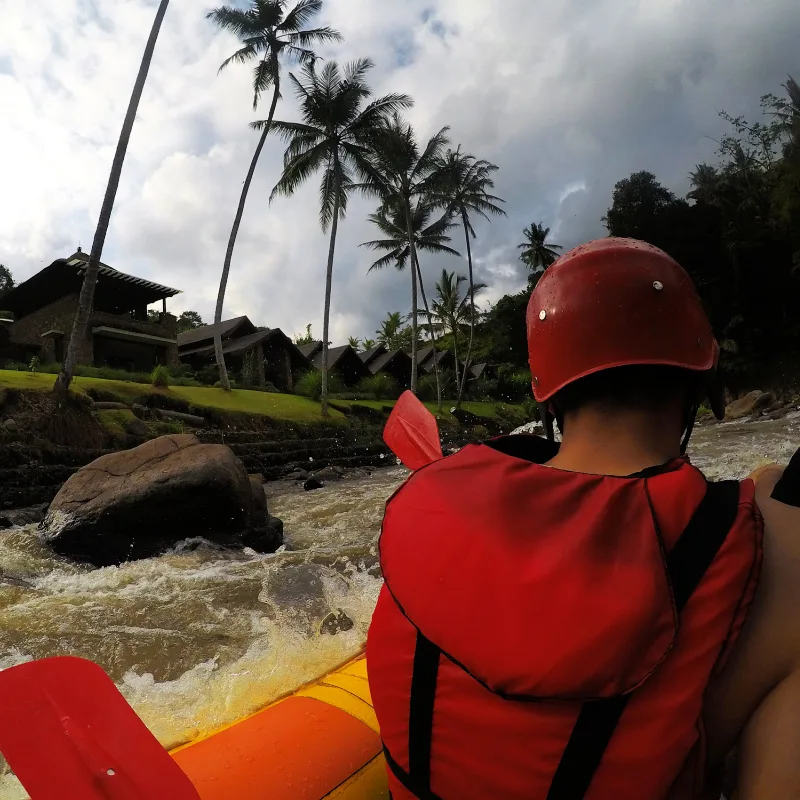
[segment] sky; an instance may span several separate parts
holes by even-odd
[[[498,165],[495,193],[504,198],[507,217],[479,224],[473,250],[477,279],[489,284],[485,303],[523,287],[526,278],[516,250],[525,226],[538,221],[552,228],[551,241],[567,247],[607,234],[600,220],[609,206],[615,182],[645,168],[679,195],[688,191],[688,173],[698,163],[715,161],[716,140],[726,128],[717,111],[756,118],[761,94],[779,92],[788,72],[800,79],[800,4],[794,0],[500,0],[327,0],[318,22],[338,28],[345,41],[321,48],[320,55],[343,62],[369,56],[376,64],[368,79],[376,96],[395,91],[410,94],[416,102],[407,115],[422,141],[447,124],[454,145]],[[89,251],[114,150],[157,4],[156,0],[0,0],[0,259],[20,281],[80,246]],[[168,306],[174,314],[192,308],[211,321],[226,245],[238,198],[258,137],[247,125],[268,115],[269,97],[253,112],[250,68],[234,65],[217,75],[218,65],[237,48],[237,40],[204,19],[211,4],[172,0],[161,33],[127,154],[102,260],[115,268],[183,290]],[[223,317],[245,314],[255,323],[299,334],[309,322],[321,334],[328,238],[319,227],[316,178],[291,198],[268,199],[280,174],[284,144],[271,137],[261,155],[236,246]],[[352,336],[371,336],[387,312],[410,310],[410,275],[391,268],[367,274],[375,255],[358,244],[377,237],[366,219],[375,203],[354,198],[338,230],[330,335],[335,345]],[[465,259],[428,256],[421,262],[429,294],[441,269],[467,274]],[[287,88],[275,117],[297,120],[295,98]],[[455,230],[452,246],[464,254],[463,232]]]

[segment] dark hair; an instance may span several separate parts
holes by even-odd
[[[680,368],[658,365],[633,365],[604,370],[575,381],[556,394],[552,401],[560,416],[577,411],[586,406],[590,405],[611,411],[618,409],[631,410],[645,408],[663,408],[666,404],[681,400],[687,407],[695,402],[701,381],[701,374]]]

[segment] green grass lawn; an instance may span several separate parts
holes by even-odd
[[[269,393],[237,389],[227,393],[221,389],[208,387],[172,387],[166,390],[158,390],[149,385],[93,378],[75,377],[72,387],[77,391],[93,388],[113,393],[127,400],[132,400],[144,394],[157,392],[179,398],[198,406],[205,406],[227,411],[266,415],[275,419],[298,422],[321,422],[320,404],[309,399],[292,395]],[[0,387],[48,391],[54,386],[56,375],[0,370]],[[344,421],[344,415],[332,409],[330,421],[340,423]]]
[[[319,403],[300,396],[236,389],[228,393],[219,388],[175,386],[165,390],[156,389],[150,385],[77,376],[72,383],[73,390],[81,392],[91,388],[112,393],[129,402],[147,393],[160,393],[181,399],[197,406],[204,406],[226,411],[265,415],[277,420],[306,423],[322,421]],[[0,387],[48,391],[54,386],[56,376],[51,374],[0,370]],[[468,412],[491,420],[498,416],[498,410],[504,408],[519,413],[519,407],[502,403],[467,401],[461,405]],[[377,409],[394,406],[394,401],[363,401],[333,400],[338,406],[362,405]],[[444,412],[441,421],[445,424],[457,424],[449,412],[455,401],[447,400],[443,402]],[[343,423],[346,418],[339,410],[331,409],[330,423]],[[436,402],[424,404],[435,414]]]

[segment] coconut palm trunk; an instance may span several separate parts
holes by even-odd
[[[453,338],[453,346],[454,360],[455,364],[454,368],[456,387],[461,387],[461,381],[459,368],[458,345],[457,339],[458,335],[458,323],[454,319],[452,328]],[[465,367],[465,373],[466,371],[466,365]]]
[[[223,353],[220,326],[231,262],[250,187],[257,164],[269,133],[276,108],[280,95],[280,81],[278,77],[275,81],[273,95],[268,117],[251,162],[243,187],[229,239],[225,256],[216,306],[214,320],[215,329],[214,336],[215,358],[218,366],[221,386],[226,392],[231,390]]]
[[[429,325],[429,330],[433,352],[434,370],[437,394],[437,411],[442,414],[442,388],[440,377],[437,351],[435,347],[435,336],[433,320],[424,289],[424,285],[417,255],[416,247],[412,238],[410,241],[410,252],[412,273],[416,273],[419,286],[419,290]]]
[[[328,393],[329,378],[328,367],[329,321],[332,290],[332,278],[337,230],[340,208],[340,187],[337,180],[337,184],[334,188],[334,199],[329,251],[326,274],[323,326],[322,350],[321,413],[323,417],[329,416]],[[338,172],[338,164],[334,169]]]
[[[467,376],[471,361],[474,333],[476,312],[475,303],[473,265],[471,253],[471,245],[466,214],[462,212],[462,220],[464,228],[466,243],[468,262],[468,270],[471,312],[470,318],[469,337],[463,372],[459,386],[456,407],[460,408],[466,384]]]
[[[414,245],[414,236],[409,204],[406,200],[405,206],[406,228],[410,251],[411,267],[412,305],[412,351],[411,355],[412,363],[410,390],[416,395],[418,386],[418,283],[416,263],[416,249]]]
[[[116,149],[102,206],[79,298],[79,304],[63,366],[54,386],[54,391],[66,397],[75,370],[80,343],[84,340],[92,308],[99,267],[129,141],[161,27],[170,0],[161,0],[144,52]]]

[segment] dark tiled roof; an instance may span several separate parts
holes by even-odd
[[[128,282],[157,293],[165,297],[171,297],[181,293],[181,290],[174,289],[145,279],[135,277],[119,271],[101,262],[99,266],[99,274],[108,277]],[[83,269],[88,264],[90,255],[91,254],[80,251],[78,251],[65,260],[69,266],[78,266]]]
[[[386,353],[385,345],[379,344],[374,347],[358,354],[363,363],[369,366],[372,361]]]
[[[375,359],[369,366],[370,371],[374,374],[376,374],[386,367],[390,363],[398,358],[406,360],[409,370],[411,365],[411,358],[403,350],[395,350],[384,354]]]
[[[487,363],[481,363],[472,365],[469,370],[469,374],[476,379],[480,378],[483,373],[487,367]]]
[[[242,316],[228,320],[225,320],[219,323],[219,326],[212,325],[206,325],[180,333],[177,338],[179,348],[188,346],[214,337],[216,329],[219,328],[222,338],[224,339],[230,336],[234,331],[245,323],[252,324],[246,316]]]
[[[328,368],[331,369],[335,367],[342,358],[346,355],[348,351],[352,351],[352,348],[348,345],[332,348],[328,348]],[[320,348],[319,352],[315,354],[311,360],[314,366],[318,369],[322,368],[323,353],[320,342]]]
[[[417,356],[417,361],[418,365],[422,365],[429,359],[430,359],[435,349],[433,346],[429,346],[422,348],[418,349]]]
[[[316,341],[306,344],[297,345],[299,350],[306,358],[311,359],[319,351],[321,351],[322,346],[322,342]]]

